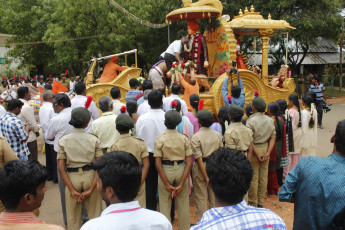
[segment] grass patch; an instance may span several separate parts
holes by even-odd
[[[326,97],[338,97],[345,96],[345,91],[340,92],[342,93],[339,92],[339,88],[326,87],[326,90],[325,91]]]

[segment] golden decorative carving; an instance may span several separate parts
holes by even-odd
[[[129,90],[130,89],[129,84],[129,80],[132,78],[137,78],[140,76],[141,70],[140,68],[135,68],[129,67],[123,71],[112,81],[107,83],[103,83],[89,84],[87,87],[87,96],[92,96],[94,101],[98,108],[98,100],[103,96],[107,96],[111,97],[110,94],[110,89],[115,86],[119,86],[121,93],[121,97],[120,101],[125,104],[125,95]]]
[[[246,70],[238,70],[243,82],[246,99],[246,104],[251,103],[254,91],[259,90],[261,96],[268,103],[281,99],[287,100],[289,95],[294,92],[296,86],[294,80],[291,78],[286,79],[283,84],[283,88],[274,88],[268,85],[268,78],[264,77],[268,72],[268,43],[269,37],[273,34],[275,30],[284,30],[295,29],[289,23],[284,20],[273,20],[269,13],[268,19],[264,19],[260,12],[256,12],[253,4],[250,8],[250,12],[247,6],[243,12],[240,8],[238,16],[233,17],[234,19],[228,22],[220,18],[223,8],[220,0],[200,0],[193,3],[192,0],[183,0],[184,7],[171,12],[165,17],[169,20],[180,20],[201,19],[206,17],[219,17],[220,22],[224,27],[223,33],[227,34],[228,44],[228,49],[230,53],[229,63],[236,60],[236,52],[237,38],[240,39],[246,34],[260,36],[262,41],[263,57],[262,78],[253,72]],[[205,101],[205,108],[216,114],[220,107],[224,106],[224,103],[221,92],[221,88],[224,80],[227,77],[225,73],[216,79],[208,93],[201,93],[199,97]],[[209,31],[204,34],[210,35],[208,47],[215,47],[213,40]],[[184,13],[188,13],[188,17],[183,19],[178,16]],[[237,79],[233,79],[233,83],[237,85]],[[216,52],[209,49],[209,54]],[[211,67],[214,64],[210,63]]]

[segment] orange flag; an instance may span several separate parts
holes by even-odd
[[[41,86],[39,86],[39,90],[40,96],[41,105],[42,105],[44,101],[43,100],[43,87]]]
[[[63,85],[57,81],[55,79],[52,85],[52,92],[55,93],[67,92],[67,88]]]

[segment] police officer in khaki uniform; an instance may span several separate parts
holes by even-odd
[[[16,154],[13,151],[10,145],[7,141],[5,137],[1,136],[0,137],[0,168],[2,168],[5,163],[9,161],[16,160],[18,160],[18,158]],[[3,205],[0,200],[0,212],[4,212],[5,210],[4,206]]]
[[[192,136],[192,148],[195,159],[197,163],[193,166],[193,179],[194,189],[196,208],[196,212],[198,220],[200,220],[203,214],[207,209],[207,201],[209,201],[209,208],[213,208],[215,205],[215,197],[211,187],[208,186],[209,180],[205,169],[208,159],[214,151],[223,146],[222,138],[220,134],[216,131],[211,129],[210,126],[212,125],[214,118],[211,112],[203,109],[197,112],[197,115],[200,128],[199,131]]]
[[[253,134],[252,130],[247,127],[243,125],[241,121],[244,114],[244,112],[243,108],[237,105],[231,105],[229,111],[229,119],[230,119],[232,123],[231,124],[226,131],[224,135],[225,143],[225,147],[232,149],[234,149],[244,153],[247,157],[247,152],[250,157],[252,151],[248,152],[252,146],[253,138]]]
[[[0,95],[5,92],[8,88],[8,84],[6,78],[3,77],[2,82],[1,80],[0,91]]]
[[[135,199],[138,201],[141,207],[146,208],[145,180],[148,172],[150,163],[149,162],[149,154],[145,142],[141,139],[130,135],[129,132],[134,126],[133,120],[126,114],[121,114],[117,116],[115,121],[117,130],[120,134],[119,138],[109,149],[108,147],[108,152],[117,151],[124,151],[130,153],[135,156],[139,163],[142,163],[142,174],[141,185],[139,189],[138,193]]]
[[[155,142],[154,153],[156,167],[159,175],[158,182],[159,201],[160,211],[163,214],[171,221],[171,217],[170,215],[172,202],[172,198],[175,198],[176,205],[178,210],[178,225],[180,230],[188,230],[190,226],[189,197],[188,190],[188,184],[185,183],[192,168],[192,151],[190,146],[190,142],[187,136],[178,132],[176,129],[177,126],[182,120],[181,114],[174,110],[171,110],[165,113],[165,125],[167,129],[164,133],[157,137]]]
[[[232,123],[231,124],[226,131],[224,135],[225,147],[237,150],[241,152],[247,156],[248,154],[248,159],[251,160],[253,152],[253,131],[244,125],[243,125],[241,121],[244,114],[244,111],[242,107],[237,105],[230,105],[229,114],[229,118]],[[248,202],[248,191],[244,197],[244,201]]]
[[[274,124],[273,120],[264,114],[266,108],[266,104],[264,100],[260,97],[255,97],[252,102],[252,110],[254,113],[247,121],[246,126],[252,130],[253,134],[253,140],[254,146],[253,150],[255,154],[253,154],[251,161],[252,166],[254,170],[254,174],[252,180],[248,193],[249,199],[249,205],[256,207],[263,207],[264,199],[267,189],[268,174],[269,156],[274,146],[276,138],[276,133]]]
[[[89,219],[99,217],[102,211],[102,200],[100,194],[96,189],[95,171],[93,169],[91,165],[94,160],[99,158],[103,154],[100,140],[95,136],[86,132],[85,129],[90,121],[91,115],[89,111],[81,106],[72,110],[70,124],[75,128],[72,133],[66,135],[60,138],[59,143],[59,149],[57,157],[58,161],[58,168],[61,176],[66,186],[66,207],[68,230],[78,230],[82,225],[82,202],[84,202]]]

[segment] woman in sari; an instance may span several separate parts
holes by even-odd
[[[194,128],[193,124],[192,124],[187,116],[182,116],[182,120],[180,123],[177,127],[178,132],[182,133],[188,136],[189,140],[191,140],[191,138],[194,133]],[[175,110],[180,113],[181,113],[181,102],[178,100],[173,100],[171,104],[171,108]]]
[[[291,121],[292,125],[293,141],[294,151],[290,151],[289,154],[289,166],[286,168],[284,168],[284,176],[286,176],[297,164],[301,158],[302,138],[302,120],[301,115],[302,113],[300,104],[298,96],[295,94],[290,94],[288,100],[288,106],[289,110],[288,111]]]
[[[302,157],[311,156],[315,156],[316,152],[317,144],[317,124],[317,112],[315,106],[313,102],[313,98],[311,96],[307,95],[302,100],[304,109],[303,109],[301,117],[302,119],[302,144],[301,153]]]
[[[277,171],[280,167],[280,164],[282,155],[286,155],[286,135],[285,124],[282,118],[278,116],[279,109],[279,105],[275,102],[268,104],[268,114],[274,122],[275,127],[276,131],[276,141],[275,145],[270,154],[269,163],[268,181],[267,186],[267,190],[269,195],[273,195],[278,193],[279,189],[278,181],[277,176]]]
[[[226,129],[230,123],[229,116],[229,108],[224,106],[219,109],[218,116],[218,122],[214,122],[211,126],[210,128],[216,131],[220,134],[221,134],[222,138],[224,137],[224,132],[225,134]]]
[[[199,127],[197,115],[199,103],[200,99],[198,95],[196,94],[192,94],[190,97],[190,103],[193,109],[192,111],[187,113],[186,115],[189,119],[190,121],[193,125],[194,129],[194,133],[196,133],[199,129],[201,127]]]

